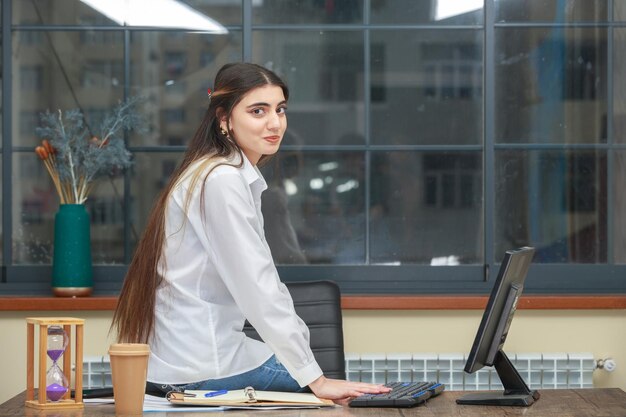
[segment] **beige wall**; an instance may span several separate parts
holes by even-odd
[[[591,352],[596,359],[610,357],[616,360],[617,368],[612,374],[598,369],[594,374],[594,385],[601,387],[619,387],[626,390],[626,316],[622,310],[578,311],[540,311],[522,310],[517,312],[506,346],[507,352]],[[344,312],[345,351],[355,353],[406,352],[468,352],[480,320],[481,311],[361,311],[349,310]],[[38,316],[78,317],[85,319],[85,355],[103,355],[111,341],[107,335],[112,312],[0,312],[0,334],[2,334],[1,367],[4,377],[0,389],[0,403],[25,389],[26,337],[25,317]]]

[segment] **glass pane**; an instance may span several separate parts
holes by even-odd
[[[13,263],[18,264],[49,264],[52,260],[54,233],[54,218],[59,206],[59,199],[51,179],[42,162],[33,151],[28,153],[15,153],[13,160],[13,199],[14,203],[13,220]],[[104,178],[93,183],[95,187],[89,195],[86,206],[91,218],[91,239],[93,264],[123,263],[123,180],[119,178],[113,179]]]
[[[94,264],[124,264],[124,184],[123,177],[103,178],[97,181],[95,187],[86,203],[86,207],[91,219],[91,233],[92,257]]]
[[[264,218],[265,237],[271,249],[275,264],[307,264],[308,260],[300,242],[296,229],[298,216],[293,216],[292,210],[299,213],[303,211],[301,193],[308,191],[306,187],[303,189],[297,185],[303,183],[305,161],[310,154],[303,155],[301,152],[281,151],[266,164],[261,169],[269,187],[262,195],[262,210]],[[304,228],[299,226],[301,236]]]
[[[614,1],[613,9],[614,13],[614,20],[617,21],[625,21],[626,19],[626,2],[620,1]]]
[[[0,222],[0,265],[5,265],[3,254],[4,243],[3,236],[4,231],[2,226],[2,222]],[[0,153],[0,184],[2,184],[2,153]],[[0,220],[3,216],[2,202],[3,196],[0,195]]]
[[[528,151],[505,150],[496,152],[495,193],[496,198],[495,231],[496,259],[500,261],[506,250],[525,245],[537,247],[535,262],[548,263],[604,263],[607,259],[607,189],[606,154],[602,151]]]
[[[2,76],[3,71],[0,71],[0,152],[3,147],[3,125],[4,121],[3,118],[4,112],[2,102],[3,104],[3,93],[2,82],[3,74]],[[4,65],[2,57],[3,56],[2,51],[2,36],[0,36],[0,68],[3,68]],[[1,20],[1,12],[0,14],[0,22]],[[0,28],[2,26],[0,23]],[[0,229],[1,231],[1,226]]]
[[[376,153],[372,155],[371,200],[370,210],[371,258],[373,263],[419,264],[446,265],[483,263],[482,155],[477,152],[420,152],[398,151],[392,152]]]
[[[282,152],[261,169],[268,183],[268,189],[263,194],[262,206],[264,215],[266,236],[276,263],[281,264],[329,263],[364,263],[364,183],[357,178],[363,178],[363,153],[314,153]],[[160,153],[136,153],[131,186],[132,203],[133,247],[143,231],[149,213],[159,192],[165,185],[171,174],[182,159],[182,153]]]
[[[622,28],[614,28],[613,71],[613,124],[614,140],[619,143],[626,143],[626,29]]]
[[[133,32],[131,38],[131,89],[134,94],[147,96],[148,100],[142,108],[149,125],[149,132],[139,135],[135,134],[131,135],[130,141],[134,146],[145,145],[168,145],[179,146],[187,144],[199,125],[208,105],[207,88],[211,87],[215,74],[224,63],[241,60],[242,52],[241,32],[232,31],[226,35],[212,35],[183,32]]]
[[[13,262],[20,264],[49,264],[52,260],[52,247],[54,228],[54,215],[58,208],[59,200],[51,180],[42,162],[33,151],[28,153],[15,153],[13,157],[13,176],[15,180],[12,188],[13,192]]]
[[[371,120],[372,142],[378,144],[482,144],[483,108],[483,71],[482,30],[462,30],[376,31],[371,32]]]
[[[253,12],[253,24],[273,24],[277,23],[300,24],[304,24],[319,23],[323,24],[352,23],[363,23],[363,0],[350,0],[330,1],[308,0],[263,0],[265,1],[252,2]]]
[[[149,215],[159,193],[166,185],[171,175],[183,158],[183,153],[167,152],[134,152],[134,164],[131,169],[131,177],[130,191],[131,201],[130,205],[131,217],[131,253],[134,252],[135,247],[139,238],[143,232]]]
[[[290,31],[255,31],[253,35],[253,61],[276,71],[289,84],[290,94],[288,115],[289,125],[288,134],[282,143],[292,145],[323,145],[332,144],[351,145],[364,143],[363,80],[363,36],[361,32],[341,31],[318,31],[312,32]]]
[[[606,28],[575,28],[571,29],[557,28],[496,28],[495,117],[496,141],[501,142],[565,143],[605,143],[607,135],[607,79],[607,59]]]
[[[276,263],[347,264],[363,264],[365,260],[365,211],[364,154],[360,152],[282,152],[262,170],[269,186],[268,190],[263,194],[262,204],[265,222],[265,233]]]
[[[623,215],[626,211],[626,151],[614,151],[614,196],[613,219],[614,243],[614,258],[616,263],[626,264],[626,216]]]
[[[106,15],[90,7],[81,1],[77,0],[33,0],[29,1],[16,1],[12,2],[12,23],[15,25],[89,25],[93,26],[110,25],[119,25],[116,22]]]
[[[123,66],[123,38],[121,32],[106,32],[106,38],[95,44],[87,36],[88,32],[45,32],[16,32],[13,41],[13,108],[15,121],[13,125],[13,144],[19,146],[33,146],[40,142],[34,131],[40,123],[40,113],[49,110],[54,113],[59,109],[66,111],[72,109],[80,109],[86,117],[86,124],[93,123],[98,116],[114,107],[123,96],[124,75]]]
[[[29,1],[13,1],[13,24],[24,25],[68,25],[91,26],[131,26],[154,27],[168,27],[187,28],[188,21],[201,22],[208,28],[218,27],[225,24],[241,24],[241,1],[234,0],[217,4],[203,0],[183,0],[182,3],[187,3],[188,7],[181,6],[174,2],[170,2],[170,6],[165,10],[157,10],[161,13],[135,15],[137,9],[129,7],[128,12],[117,10],[116,5],[101,1],[97,10],[78,0],[29,0]],[[144,1],[144,5],[139,4],[139,11],[143,7],[157,7]],[[168,19],[165,23],[158,17],[166,13]]]
[[[528,1],[508,0],[495,0],[495,13],[497,22],[509,22],[513,21],[534,22],[560,22],[599,21],[607,21],[608,0],[596,0],[592,1],[584,0],[568,0],[565,2],[561,0],[532,0]],[[615,1],[616,7],[618,3],[623,3],[620,1]]]
[[[397,0],[392,1],[380,0],[371,0],[371,22],[377,24],[434,24],[455,25],[473,25],[482,24],[483,20],[483,0],[443,0],[431,1]]]

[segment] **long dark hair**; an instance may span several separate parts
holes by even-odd
[[[285,83],[273,72],[259,65],[248,63],[231,63],[223,66],[217,73],[208,108],[199,127],[195,133],[182,161],[173,174],[167,185],[161,192],[149,216],[146,227],[138,244],[124,281],[113,318],[111,329],[117,328],[117,342],[138,343],[148,343],[154,329],[155,296],[157,288],[162,284],[163,278],[157,270],[162,258],[162,252],[165,239],[165,217],[168,199],[173,188],[194,162],[201,160],[232,160],[237,153],[241,157],[239,167],[243,161],[242,151],[234,140],[229,125],[228,132],[221,132],[219,121],[223,118],[229,119],[233,109],[247,93],[256,88],[266,85],[275,85],[281,87],[286,101],[290,95]],[[192,181],[196,182],[203,169],[196,169]],[[221,162],[213,165],[212,169],[225,162]],[[259,163],[268,157],[262,156]],[[208,173],[203,177],[206,180]]]

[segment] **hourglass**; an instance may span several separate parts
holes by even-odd
[[[27,318],[27,379],[26,406],[40,409],[53,408],[83,408],[82,397],[82,362],[83,320],[74,318]],[[75,399],[70,399],[71,373],[71,346],[72,326],[75,326],[75,358],[76,362],[75,377]],[[38,374],[39,390],[35,400],[34,387],[34,361],[35,351],[34,347],[35,325],[39,325]],[[46,372],[47,358],[51,360],[51,364]]]
[[[61,326],[54,325],[47,328],[47,355],[52,360],[52,364],[46,375],[46,396],[48,400],[54,402],[58,401],[66,394],[69,389],[69,383],[63,372],[59,367],[58,360],[65,351],[68,343],[68,335]]]

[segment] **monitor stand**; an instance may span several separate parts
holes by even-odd
[[[501,381],[504,387],[504,392],[487,392],[467,394],[455,400],[458,404],[481,405],[527,406],[531,405],[540,398],[539,392],[535,390],[530,390],[507,356],[502,350],[498,350],[495,357],[494,366]]]

